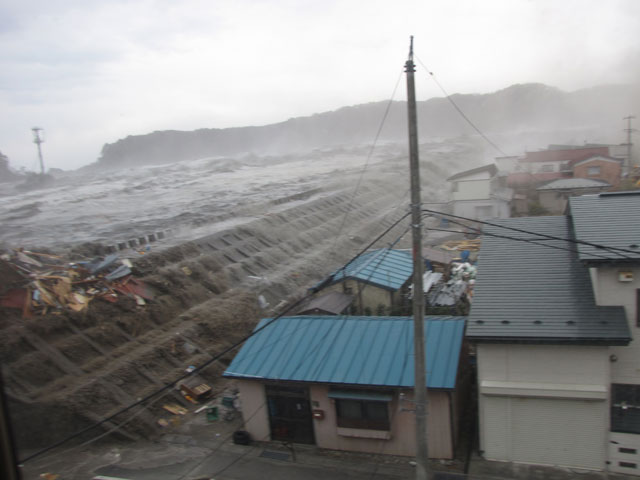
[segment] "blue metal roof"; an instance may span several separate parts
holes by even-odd
[[[253,336],[245,343],[224,374],[228,377],[356,385],[408,387],[414,387],[413,336],[413,318],[407,317],[309,316],[281,317]],[[455,385],[466,317],[425,317],[425,340],[427,372],[426,380],[428,388],[453,389]],[[272,320],[264,318],[255,329],[259,329]]]
[[[411,252],[402,250],[395,250],[386,248],[376,250],[364,253],[344,268],[334,272],[332,284],[347,278],[352,278],[390,290],[397,290],[404,285],[413,273],[413,258]]]

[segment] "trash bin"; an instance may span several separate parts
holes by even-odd
[[[249,445],[251,440],[250,435],[247,431],[238,430],[240,431],[235,431],[233,435],[233,440],[234,444],[241,445]]]
[[[218,408],[217,406],[214,406],[207,408],[206,413],[207,422],[208,421],[210,422],[218,420],[219,416],[218,412]]]

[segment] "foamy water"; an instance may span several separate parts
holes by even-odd
[[[229,225],[245,216],[259,215],[264,212],[264,206],[277,199],[326,186],[329,181],[360,171],[366,161],[366,150],[361,153],[327,152],[294,157],[255,159],[205,159],[160,166],[146,166],[96,174],[74,176],[60,180],[53,187],[0,197],[0,243],[6,247],[29,246],[51,247],[55,245],[94,242],[110,245],[157,231],[172,229],[178,234],[185,229],[201,228],[217,223]]]

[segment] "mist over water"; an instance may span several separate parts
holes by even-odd
[[[0,197],[0,242],[5,246],[40,246],[45,247],[92,242],[108,245],[171,229],[172,238],[167,238],[165,243],[189,240],[192,236],[202,236],[278,209],[276,200],[326,187],[363,167],[364,151],[356,152],[328,151],[319,157],[318,153],[289,157],[254,158],[251,162],[240,159],[204,159],[159,166],[142,166],[100,173],[82,174],[66,177],[51,187]],[[5,194],[11,189],[5,184]]]

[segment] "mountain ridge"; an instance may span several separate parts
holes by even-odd
[[[104,145],[98,161],[85,168],[119,168],[125,165],[163,164],[199,158],[233,156],[248,154],[271,155],[346,145],[371,144],[377,135],[381,141],[400,141],[406,138],[406,122],[405,101],[394,100],[388,109],[383,127],[380,126],[389,102],[380,101],[348,106],[261,126],[221,128],[202,128],[190,131],[166,130],[131,136]],[[568,92],[540,83],[513,84],[491,93],[454,94],[449,97],[435,97],[417,102],[420,138],[451,137],[476,134],[475,129],[464,120],[451,104],[451,99],[479,129],[488,134],[499,134],[543,129],[547,130],[584,128],[617,131],[622,128],[621,118],[640,105],[637,87],[630,85],[602,85]]]

